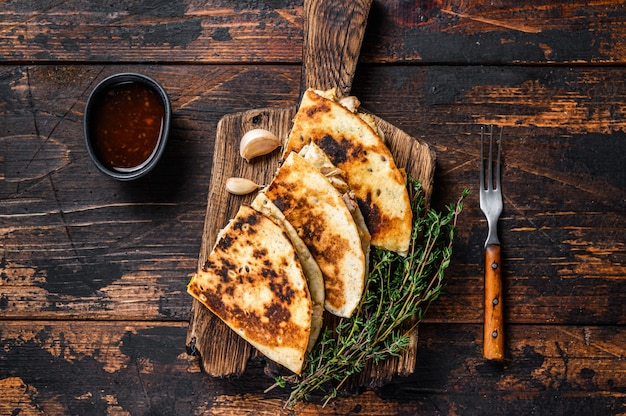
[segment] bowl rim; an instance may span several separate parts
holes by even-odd
[[[140,73],[130,72],[122,72],[108,76],[100,81],[92,90],[88,97],[85,107],[83,118],[83,131],[86,148],[90,158],[99,171],[112,178],[122,181],[130,181],[144,176],[148,173],[156,166],[162,155],[165,149],[169,134],[171,118],[171,105],[169,97],[163,87],[154,79],[149,76]],[[160,99],[164,106],[164,118],[159,139],[155,148],[149,157],[139,165],[135,167],[122,170],[116,170],[107,168],[99,159],[93,147],[90,131],[90,120],[92,108],[95,101],[104,91],[115,86],[131,82],[138,82],[147,86],[158,93]]]

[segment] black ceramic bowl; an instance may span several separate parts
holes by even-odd
[[[99,170],[110,177],[123,181],[133,180],[143,176],[153,169],[158,162],[165,148],[169,132],[171,117],[171,107],[169,99],[161,85],[151,78],[141,74],[131,73],[121,73],[107,77],[96,86],[89,96],[84,113],[84,134],[88,153],[94,163]]]

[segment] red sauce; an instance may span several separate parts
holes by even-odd
[[[134,82],[127,82],[113,87],[102,93],[95,101],[90,122],[93,147],[97,157],[108,168],[121,171],[139,167],[150,158],[156,148],[161,136],[165,112],[164,106],[158,94],[145,84]]]

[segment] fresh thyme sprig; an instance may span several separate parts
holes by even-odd
[[[358,308],[351,318],[342,318],[334,330],[326,328],[318,342],[307,358],[307,362],[302,374],[277,378],[275,386],[270,387],[293,385],[286,406],[291,407],[299,401],[308,399],[313,391],[322,390],[325,394],[324,406],[334,398],[343,385],[352,375],[360,373],[371,360],[375,364],[394,356],[399,356],[409,344],[410,334],[424,317],[428,307],[442,293],[444,273],[450,263],[457,219],[462,209],[462,202],[469,192],[466,188],[456,203],[447,206],[447,213],[440,213],[427,208],[419,181],[411,180],[411,196],[413,215],[413,226],[409,253],[405,258],[396,253],[374,248],[370,255],[370,271],[365,291]]]

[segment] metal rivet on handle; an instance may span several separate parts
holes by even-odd
[[[492,333],[492,337],[495,338],[499,337],[498,336],[498,334],[497,330],[494,330]]]

